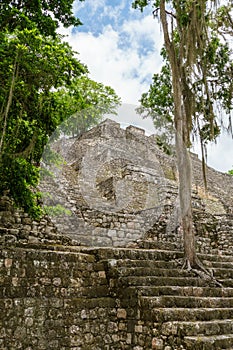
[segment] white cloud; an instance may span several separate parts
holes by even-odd
[[[217,170],[222,172],[226,172],[231,169],[233,169],[233,139],[231,135],[226,133],[227,132],[222,132],[222,134],[217,138],[216,143],[212,142],[207,145],[207,165]],[[200,159],[201,159],[201,149],[200,145],[195,142],[192,150],[193,152],[198,154]]]
[[[90,78],[97,81],[111,86],[122,99],[122,103],[132,104],[131,108],[126,107],[123,111],[127,111],[123,115],[119,115],[119,122],[135,124],[145,128],[150,132],[154,132],[153,123],[148,119],[144,120],[140,117],[130,112],[130,108],[133,110],[135,105],[137,105],[142,93],[148,91],[153,74],[159,71],[161,66],[161,60],[159,54],[162,44],[162,36],[158,22],[153,18],[151,14],[142,16],[141,18],[124,20],[121,25],[112,27],[115,24],[122,8],[125,8],[126,1],[122,0],[118,6],[106,6],[107,0],[97,0],[89,2],[76,4],[77,7],[89,5],[92,15],[98,9],[103,8],[102,16],[107,15],[112,18],[112,25],[108,25],[104,26],[98,35],[92,33],[80,32],[74,32],[70,29],[59,29],[62,34],[68,35],[66,39],[71,45],[75,51],[79,52],[78,58],[87,65],[90,72]],[[219,170],[226,171],[232,168],[233,162],[232,151],[232,139],[227,139],[224,137],[219,141],[217,146],[213,146],[209,148],[208,164],[213,167]]]
[[[218,140],[217,144],[213,144],[208,146],[208,156],[207,161],[208,165],[209,165],[220,171],[226,172],[231,169],[233,169],[233,140],[231,136],[229,135],[223,134]]]
[[[142,92],[147,91],[153,75],[160,67],[161,61],[158,53],[161,47],[161,39],[157,29],[156,22],[150,15],[139,20],[125,21],[119,31],[114,30],[110,25],[105,26],[102,32],[97,37],[91,33],[79,32],[74,33],[65,31],[69,35],[66,40],[70,43],[74,50],[79,52],[79,59],[88,66],[91,78],[104,84],[112,86],[125,103],[137,104]],[[150,48],[143,53],[141,51],[146,40],[150,42]]]
[[[74,13],[76,13],[82,9],[82,8],[87,7],[88,7],[90,16],[91,14],[94,15],[97,10],[97,9],[101,8],[105,8],[105,6],[106,0],[99,0],[91,1],[91,2],[87,0],[85,2],[81,2],[76,0],[73,4],[73,9]]]
[[[133,125],[141,128],[145,130],[146,134],[150,136],[151,135],[156,133],[156,132],[152,119],[148,118],[144,119],[136,112],[136,105],[127,104],[123,104],[118,108],[117,115],[107,115],[106,117],[112,119],[121,124],[122,127],[124,128],[130,125]]]
[[[103,9],[103,15],[107,16],[112,19],[116,22],[118,21],[120,16],[122,16],[122,11],[126,6],[126,0],[122,0],[117,6],[107,6],[105,5]]]
[[[125,21],[122,28],[122,31],[127,33],[131,36],[131,40],[132,44],[137,43],[140,41],[144,40],[150,41],[155,44],[156,42],[155,38],[158,38],[160,46],[161,44],[161,39],[159,36],[160,31],[159,29],[160,27],[158,21],[153,18],[151,14],[147,16],[141,18],[143,19],[137,19],[129,21]],[[153,45],[150,49],[150,51],[154,49]]]

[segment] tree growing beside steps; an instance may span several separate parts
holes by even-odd
[[[161,53],[166,63],[159,74],[154,75],[154,81],[150,88],[149,93],[143,95],[141,102],[144,115],[152,115],[157,123],[165,118],[168,125],[172,123],[174,127],[177,165],[179,178],[179,195],[181,214],[181,222],[184,239],[184,252],[185,256],[184,267],[198,271],[203,271],[205,276],[210,274],[198,258],[196,253],[191,202],[192,169],[189,150],[192,144],[192,136],[196,135],[200,141],[202,152],[203,172],[205,187],[207,187],[205,161],[206,163],[206,146],[208,142],[215,141],[221,130],[224,118],[229,117],[229,131],[232,132],[231,125],[231,116],[233,96],[233,75],[232,52],[229,42],[233,35],[232,26],[232,12],[233,6],[232,1],[180,0],[167,1],[163,0],[150,1],[146,0],[136,0],[132,3],[133,8],[139,8],[142,12],[146,6],[152,5],[153,13],[160,21],[164,38],[164,47]]]

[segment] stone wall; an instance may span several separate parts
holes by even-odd
[[[50,192],[50,197],[46,203],[50,205],[62,205],[70,211],[70,215],[62,215],[52,219],[59,232],[85,245],[92,246],[109,246],[122,247],[135,245],[146,239],[175,243],[178,249],[182,249],[182,233],[179,229],[180,221],[176,161],[174,156],[167,156],[157,147],[154,135],[148,137],[142,129],[131,126],[121,130],[119,123],[107,120],[102,123],[77,139],[67,140],[63,139],[51,145],[65,160],[63,167],[53,167],[54,177],[47,178],[41,185],[45,192]],[[196,155],[192,154],[193,170],[193,206],[195,222],[194,227],[197,237],[197,249],[201,252],[227,252],[231,255],[233,243],[232,226],[233,180],[232,176],[217,172],[211,168],[207,168],[208,185],[208,193],[204,189],[202,171],[202,164]],[[213,230],[213,221],[215,225]]]
[[[16,210],[7,196],[0,199],[0,243],[4,244],[20,242],[21,244],[34,243],[47,243],[75,245],[120,247],[141,246],[143,241],[148,240],[156,242],[172,243],[179,251],[183,246],[182,232],[179,227],[180,219],[178,195],[177,172],[175,164],[175,158],[167,156],[157,148],[153,135],[149,137],[145,136],[144,130],[130,126],[125,130],[121,129],[119,124],[112,121],[107,120],[77,139],[61,140],[53,146],[63,156],[66,161],[62,167],[53,168],[54,176],[50,176],[42,184],[42,190],[49,194],[46,204],[51,206],[58,205],[63,206],[69,213],[55,216],[45,217],[39,222],[32,220],[21,210]],[[233,200],[233,176],[217,172],[211,168],[207,168],[209,191],[205,192],[203,187],[201,162],[196,155],[192,155],[193,169],[193,198],[194,228],[196,235],[198,252],[209,253],[232,254],[233,242],[232,206]]]
[[[44,216],[38,221],[34,220],[26,213],[21,209],[15,207],[11,199],[7,195],[0,197],[0,244],[3,246],[12,246],[21,244],[23,246],[30,244],[39,244],[37,243],[46,244],[48,243],[52,244],[63,245],[70,244],[68,245],[78,244],[78,242],[72,241],[69,237],[58,232],[57,228],[48,216]]]
[[[112,345],[120,338],[118,324],[124,313],[117,308],[116,301],[108,295],[108,287],[105,272],[103,266],[95,262],[94,256],[68,251],[55,251],[35,249],[2,249],[0,255],[1,286],[0,291],[0,346],[1,350],[18,349],[28,350],[69,349],[93,349],[97,350],[112,349]],[[116,322],[110,322],[111,318]]]
[[[150,348],[151,344],[151,323],[141,321],[137,311],[137,294],[130,295],[126,293],[121,299],[114,292],[120,287],[109,282],[108,269],[97,257],[94,251],[86,254],[74,249],[56,248],[49,246],[45,249],[39,246],[35,249],[28,247],[27,249],[11,248],[2,249],[0,253],[0,276],[1,281],[0,294],[0,350],[20,349],[25,350],[47,350],[51,349],[68,350],[110,350],[115,349],[136,350]]]
[[[182,256],[181,252],[114,248],[88,248],[44,246],[39,245],[33,248],[29,244],[26,248],[3,248],[0,253],[0,350],[20,349],[25,350],[128,350],[176,350],[193,349],[192,345],[187,348],[183,346],[184,336],[182,328],[186,322],[181,322],[180,329],[175,321],[173,325],[169,320],[170,315],[176,314],[186,321],[200,319],[200,323],[193,321],[194,333],[201,324],[203,330],[203,320],[207,321],[206,330],[207,336],[210,323],[208,313],[213,306],[212,313],[221,324],[225,316],[226,326],[230,327],[229,314],[232,318],[232,310],[226,305],[232,305],[232,289],[207,286],[205,279],[195,278],[190,272],[180,269],[177,264]],[[232,269],[223,269],[222,265],[232,264],[232,257],[209,256],[210,260],[207,265],[212,262],[219,263],[221,274],[225,281],[228,273],[228,285],[232,287]],[[225,309],[218,308],[222,304],[221,299],[227,296]],[[221,333],[221,327],[213,322],[213,330]],[[203,255],[200,259],[209,259]],[[213,295],[220,296],[213,300]],[[219,349],[232,347],[215,347]],[[198,349],[203,349],[199,343]],[[207,314],[205,319],[205,306]],[[172,294],[167,294],[169,289]],[[203,334],[199,335],[202,340]]]
[[[62,140],[52,146],[65,158],[65,163],[62,169],[52,168],[54,178],[47,178],[42,184],[42,189],[46,192],[50,192],[51,196],[45,203],[49,205],[59,204],[64,206],[70,211],[71,215],[67,216],[56,217],[54,221],[60,232],[62,232],[84,244],[95,246],[126,246],[139,240],[156,219],[160,213],[163,205],[164,187],[161,167],[155,153],[148,149],[147,139],[144,134],[144,130],[132,127],[123,130],[118,123],[107,120],[78,139],[70,140]]]

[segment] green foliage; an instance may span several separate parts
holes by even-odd
[[[140,101],[141,104],[137,111],[143,118],[148,117],[152,118],[155,126],[156,132],[156,139],[157,145],[161,148],[168,154],[172,154],[174,146],[174,107],[172,93],[171,77],[170,70],[168,62],[161,68],[161,73],[153,75],[153,83],[151,84],[148,92],[142,94]],[[162,50],[161,55],[164,55],[164,50]]]
[[[40,35],[36,29],[30,30],[26,29],[22,31],[17,31],[11,34],[1,33],[0,68],[0,103],[2,107],[1,117],[3,121],[7,117],[7,128],[2,150],[10,154],[15,154],[25,156],[30,156],[35,162],[39,161],[41,149],[47,140],[47,136],[53,131],[62,120],[56,114],[55,118],[53,114],[54,106],[54,92],[51,90],[70,83],[73,77],[78,76],[86,71],[85,67],[73,57],[73,53],[68,44],[62,42],[59,38],[53,39]],[[13,90],[10,96],[10,88],[14,78]],[[7,106],[10,98],[10,109],[7,113]]]
[[[31,190],[38,184],[39,176],[39,169],[34,165],[25,159],[21,157],[14,158],[9,155],[4,154],[0,159],[0,194],[7,193],[14,199],[16,205],[22,207],[33,217],[37,219],[42,214],[42,210],[40,204],[40,193],[35,190]]]
[[[154,117],[156,123],[156,116],[163,116],[168,122],[172,122],[174,117],[174,107],[173,102],[171,81],[170,70],[168,63],[166,63],[161,69],[161,73],[153,75],[153,82],[150,86],[149,92],[143,93],[140,101],[143,107],[142,112],[144,111],[147,115]]]
[[[229,175],[233,175],[233,169],[231,170],[229,170],[228,173]]]
[[[13,33],[1,32],[0,53],[0,100],[1,112],[0,116],[1,124],[0,132],[1,146],[0,160],[1,164],[1,180],[0,193],[9,190],[17,205],[21,205],[32,214],[34,209],[34,216],[38,216],[37,194],[30,190],[37,185],[39,177],[38,167],[43,150],[49,136],[62,120],[62,116],[54,115],[53,91],[51,90],[71,83],[72,78],[86,72],[86,68],[74,58],[71,48],[58,38],[44,37],[35,29],[15,30]]]
[[[134,0],[132,4],[132,8],[137,9],[137,8],[141,10],[142,12],[146,6],[151,5],[156,9],[159,7],[160,1],[161,0],[156,0],[152,2],[150,1],[152,0]]]
[[[201,17],[206,5],[205,1],[197,3],[195,9],[195,14],[191,13],[193,1],[183,0],[185,1],[167,1],[168,4],[167,17],[172,18],[173,30],[170,37],[175,49],[177,64],[179,67],[183,88],[182,92],[187,124],[190,132],[199,137],[204,146],[211,141],[215,141],[221,131],[222,115],[231,115],[233,96],[233,70],[232,51],[226,38],[226,32],[229,36],[232,20],[229,10],[232,9],[232,5],[218,7],[215,11],[209,9],[203,18]],[[141,105],[138,110],[143,117],[150,116],[153,118],[156,129],[159,133],[161,145],[169,145],[169,140],[174,134],[174,109],[171,68],[167,55],[166,49],[163,48],[161,54],[165,63],[160,73],[154,75],[152,83],[148,92],[143,94],[140,100]],[[160,1],[134,1],[133,7],[142,9],[150,3],[154,8],[160,6]],[[205,31],[201,32],[201,28],[197,28],[194,22],[197,23],[200,18],[205,22]],[[197,40],[196,46],[192,42],[195,33]],[[190,49],[194,46],[196,47],[195,51]]]
[[[71,215],[71,211],[62,206],[63,205],[58,204],[54,206],[44,206],[45,213],[52,217],[61,216],[61,215],[64,216],[64,215],[69,216]]]
[[[16,205],[22,207],[34,217],[38,218],[41,213],[40,200],[40,195],[36,190],[39,180],[40,169],[39,167],[44,148],[49,138],[60,124],[71,115],[94,104],[103,103],[104,99],[110,110],[119,101],[112,89],[92,81],[86,76],[88,72],[86,67],[75,58],[75,53],[67,43],[63,42],[61,37],[54,32],[60,20],[66,26],[77,23],[72,14],[72,1],[24,1],[16,2],[6,1],[0,4],[2,12],[0,22],[0,195],[6,192],[10,194],[14,200]],[[85,127],[99,119],[100,115],[96,117],[93,112]]]
[[[81,24],[80,20],[75,18],[72,10],[73,0],[44,0],[38,1],[26,0],[16,1],[2,0],[0,4],[0,11],[1,15],[0,20],[0,31],[8,30],[8,31],[12,32],[17,29],[21,30],[26,29],[32,29],[35,25],[41,34],[48,36],[49,35],[56,36],[56,31],[60,21],[66,28],[72,25],[76,26]],[[78,0],[83,1],[85,0]]]
[[[61,89],[55,93],[54,98],[59,109],[57,112],[62,115],[64,121],[61,125],[60,130],[67,135],[71,135],[73,137],[78,136],[100,122],[104,114],[111,113],[115,113],[116,106],[120,104],[120,100],[111,87],[96,82],[90,79],[86,76],[81,76],[73,80],[69,87]]]

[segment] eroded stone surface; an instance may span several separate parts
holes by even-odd
[[[176,171],[173,160],[162,154],[154,145],[153,137],[147,138],[140,129],[130,128],[125,131],[116,124],[107,122],[90,131],[79,140],[69,156],[70,168],[66,166],[63,187],[67,192],[68,207],[78,215],[80,225],[75,233],[62,233],[62,226],[56,226],[48,216],[36,223],[20,210],[16,210],[7,196],[0,198],[0,349],[5,350],[17,349],[28,350],[67,349],[80,350],[143,350],[160,349],[169,350],[208,349],[231,349],[233,345],[233,293],[232,270],[233,233],[232,214],[232,177],[208,169],[210,192],[208,196],[203,192],[200,161],[193,155],[194,171],[193,203],[198,252],[204,253],[199,257],[223,284],[223,288],[216,288],[200,278],[180,269],[183,255],[179,250],[182,246],[182,235],[178,227],[174,227],[177,218],[175,209],[177,195]],[[150,220],[154,198],[148,198],[148,184],[156,184],[156,172],[148,169],[119,161],[107,162],[97,176],[100,198],[105,197],[108,204],[119,199],[116,190],[124,187],[121,182],[124,177],[128,186],[140,183],[139,198],[122,210],[97,210],[89,205],[80,194],[76,176],[80,167],[80,162],[88,147],[99,142],[103,136],[107,139],[119,138],[148,144],[155,153],[166,180],[166,188],[162,210],[152,226]],[[143,218],[135,215],[135,208],[140,210],[146,204]],[[111,247],[100,249],[99,245]],[[62,219],[65,228],[67,222]],[[77,223],[76,218],[71,226]],[[86,226],[87,230],[80,233]]]

